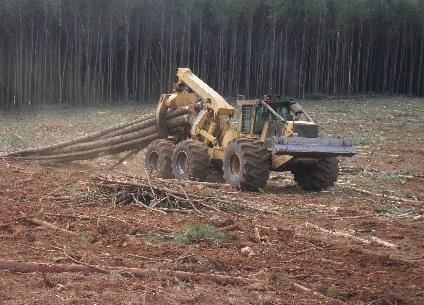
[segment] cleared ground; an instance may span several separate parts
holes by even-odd
[[[335,134],[353,138],[359,153],[355,158],[341,160],[342,172],[337,187],[323,193],[306,193],[297,188],[288,173],[273,175],[264,193],[236,193],[227,189],[201,189],[205,194],[218,195],[226,200],[236,200],[247,207],[226,212],[204,211],[187,214],[173,213],[162,215],[137,206],[113,206],[85,199],[80,190],[92,187],[92,178],[99,174],[118,172],[143,175],[142,154],[111,170],[120,157],[63,165],[40,165],[0,161],[0,259],[52,263],[80,263],[101,266],[150,268],[156,270],[167,269],[247,277],[258,283],[248,286],[223,286],[206,281],[186,282],[159,273],[143,280],[116,275],[72,274],[18,274],[0,271],[0,304],[298,304],[423,304],[424,298],[424,99],[390,98],[303,102],[304,107],[321,126],[324,134]],[[76,110],[49,110],[20,115],[0,114],[0,152],[53,143],[134,118],[152,109],[153,105],[146,108],[133,106]],[[73,236],[30,224],[25,221],[25,217],[35,217],[73,232]],[[343,233],[339,236],[311,227],[311,225]],[[396,245],[396,249],[375,242],[374,238]],[[201,235],[193,239],[187,237],[201,230]],[[250,250],[241,252],[247,246]]]

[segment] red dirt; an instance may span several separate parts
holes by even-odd
[[[159,274],[155,278],[143,280],[123,278],[118,276],[74,274],[57,274],[53,275],[0,273],[0,299],[5,304],[84,304],[88,303],[113,304],[175,304],[186,303],[221,304],[225,303],[282,304],[322,304],[338,303],[298,289],[292,284],[297,283],[326,296],[329,288],[334,285],[338,300],[353,304],[379,301],[372,304],[422,304],[424,284],[423,251],[423,222],[383,217],[373,211],[368,197],[336,189],[332,193],[306,194],[295,188],[271,183],[267,194],[237,194],[247,200],[266,203],[267,208],[275,208],[272,213],[242,212],[239,217],[226,213],[212,213],[187,215],[173,214],[165,216],[153,213],[134,206],[112,209],[106,206],[84,206],[68,200],[57,200],[48,195],[64,185],[91,179],[86,170],[65,166],[54,168],[1,162],[0,197],[1,204],[0,225],[1,258],[23,261],[50,262],[71,262],[68,257],[103,266],[147,267],[244,276],[266,283],[258,289],[251,287],[225,287],[210,283],[184,283],[172,278],[164,278]],[[140,232],[171,232],[187,223],[208,223],[220,227],[235,224],[239,240],[223,243],[203,242],[199,244],[178,244],[166,241],[154,242],[146,237],[132,237],[128,234],[137,227]],[[376,245],[365,245],[340,237],[336,238],[305,228],[305,221],[330,229],[353,229],[363,236],[373,235],[396,244],[401,248],[394,250]],[[44,220],[72,231],[85,233],[72,239],[66,234],[28,225],[21,217],[44,214]],[[92,221],[53,216],[47,214],[82,215],[93,217]],[[240,250],[248,245],[256,255],[249,257],[241,254]],[[254,227],[259,228],[263,241],[259,243],[254,236]],[[372,214],[363,218],[330,219]],[[135,255],[151,258],[144,261]]]
[[[392,188],[407,193],[411,200],[417,199],[417,203],[397,203],[385,198],[363,194],[339,185],[327,193],[304,193],[283,175],[275,175],[264,193],[219,193],[242,200],[246,206],[255,206],[263,211],[242,209],[236,213],[212,212],[161,215],[136,206],[119,206],[115,208],[74,198],[73,188],[88,184],[95,174],[106,172],[112,160],[63,166],[46,166],[0,161],[0,259],[52,263],[74,263],[78,261],[100,266],[115,266],[178,270],[240,276],[256,280],[259,284],[247,287],[224,286],[208,282],[185,282],[159,274],[147,279],[124,278],[118,275],[86,274],[22,274],[0,271],[0,304],[375,304],[424,304],[424,279],[423,166],[423,151],[419,141],[407,147],[398,142],[407,134],[417,136],[423,130],[415,126],[400,130],[389,126],[390,139],[373,148],[375,155],[361,154],[351,160],[343,160],[341,182],[364,189],[372,182],[370,190],[376,194]],[[238,239],[224,242],[205,241],[193,244],[181,244],[144,235],[134,236],[131,232],[167,234],[177,231],[187,223],[211,224],[219,228],[231,226]],[[398,250],[375,244],[366,245],[344,237],[331,236],[305,227],[307,222],[326,229],[353,230],[350,234],[367,239],[374,236],[397,245]],[[77,233],[77,237],[28,224],[23,218],[34,215],[58,226]],[[413,168],[414,172],[405,174],[408,178],[383,176],[387,173],[401,173],[404,168]],[[255,255],[250,257],[240,252],[243,247],[250,247]],[[261,242],[255,236],[255,228],[260,229]],[[348,125],[354,130],[360,122],[355,121]],[[296,284],[307,287],[310,292],[299,289]],[[92,219],[71,218],[76,215]],[[364,152],[372,150],[362,147],[358,148]]]

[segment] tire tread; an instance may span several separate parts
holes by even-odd
[[[226,156],[224,159],[224,179],[234,187],[243,191],[257,191],[265,187],[269,177],[269,159],[267,151],[262,142],[254,139],[243,138],[241,139],[236,139],[229,143],[227,149],[238,151],[240,160],[244,165],[242,168],[239,179],[236,181],[230,177],[230,171],[225,169],[230,166],[228,158],[231,156]]]
[[[170,179],[174,177],[172,170],[172,156],[175,145],[174,143],[168,140],[164,139],[158,139],[149,144],[147,148],[145,160],[145,167],[147,171],[150,171],[150,168],[148,168],[148,160],[149,156],[152,151],[157,151],[159,154],[159,171],[153,175],[156,177],[166,179]]]
[[[293,170],[294,179],[304,190],[311,191],[319,191],[324,190],[334,185],[338,178],[339,169],[338,164],[338,159],[333,157],[323,158],[314,166],[309,168]]]

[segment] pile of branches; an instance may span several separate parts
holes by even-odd
[[[72,140],[49,146],[39,148],[20,151],[2,156],[3,159],[57,162],[70,162],[80,160],[88,160],[97,158],[102,156],[116,154],[129,151],[132,152],[138,151],[146,146],[151,142],[159,138],[155,125],[155,115],[149,115],[142,118],[81,137]],[[168,112],[167,117],[167,123],[170,135],[175,135],[184,131],[188,125],[188,110],[181,108]]]
[[[217,197],[216,190],[209,192],[209,189],[220,188],[220,184],[189,181],[156,179],[147,177],[132,177],[127,175],[121,178],[106,176],[102,176],[95,178],[95,188],[91,187],[91,191],[96,193],[89,198],[102,199],[114,206],[135,204],[142,206],[147,209],[164,214],[168,212],[172,212],[189,213],[195,211],[201,213],[201,209],[220,211],[228,211],[230,205],[235,205],[236,202]]]

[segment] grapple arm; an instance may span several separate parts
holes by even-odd
[[[214,134],[216,131],[216,123],[210,123],[213,121],[219,120],[222,116],[233,115],[235,111],[234,107],[228,104],[224,98],[195,75],[188,68],[179,68],[177,73],[178,81],[175,85],[173,94],[165,94],[161,96],[156,112],[156,128],[161,138],[168,138],[168,132],[166,122],[166,114],[169,108],[192,106],[195,102],[203,101],[205,105],[205,109],[199,112],[193,121],[191,132],[193,137],[199,136],[209,142],[215,144],[216,138]]]

